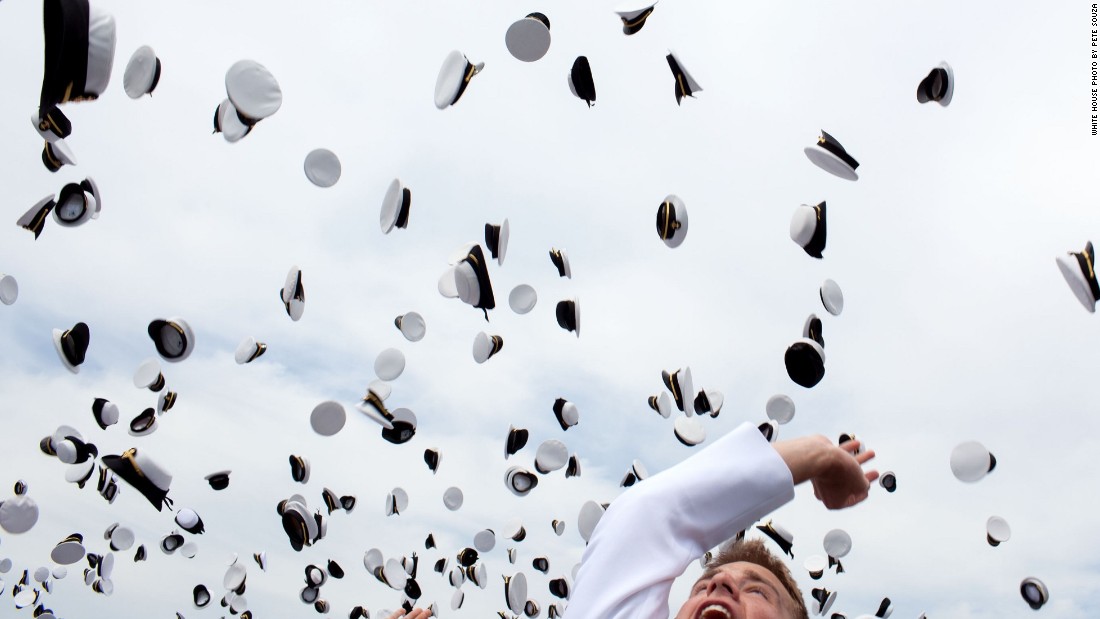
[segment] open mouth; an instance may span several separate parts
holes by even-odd
[[[712,603],[702,608],[696,619],[732,619],[733,616],[730,610],[724,605],[716,603]]]

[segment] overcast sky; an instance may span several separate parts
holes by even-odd
[[[41,139],[30,125],[42,80],[41,2],[0,2],[0,167],[7,225],[0,226],[0,270],[19,280],[19,301],[0,308],[0,501],[23,479],[42,516],[26,535],[0,534],[0,558],[12,558],[5,596],[23,569],[51,566],[49,551],[67,534],[81,532],[90,552],[108,552],[101,532],[115,521],[132,527],[151,553],[144,564],[121,552],[110,598],[82,585],[78,563],[43,601],[62,617],[219,616],[223,608],[194,609],[190,590],[203,582],[219,600],[227,563],[266,550],[268,572],[249,562],[247,598],[256,618],[313,614],[297,601],[305,565],[336,559],[349,574],[321,589],[337,617],[361,603],[373,612],[399,607],[402,598],[361,567],[366,549],[394,557],[419,552],[423,606],[437,601],[442,616],[488,617],[505,608],[501,576],[523,570],[545,617],[549,579],[569,575],[584,549],[575,524],[581,504],[618,497],[620,479],[636,457],[654,474],[692,454],[645,401],[662,390],[661,371],[691,366],[696,386],[724,393],[721,416],[701,422],[712,439],[745,422],[761,423],[769,396],[786,393],[798,409],[779,437],[854,432],[878,453],[877,468],[897,473],[897,493],[875,488],[864,505],[828,513],[804,487],[773,518],[795,535],[793,568],[805,593],[821,584],[839,592],[834,611],[872,615],[884,595],[894,600],[894,617],[981,618],[1034,616],[1018,593],[1023,577],[1042,578],[1052,597],[1040,615],[1070,619],[1100,616],[1099,418],[1096,403],[1097,317],[1082,309],[1056,268],[1055,257],[1100,239],[1100,138],[1090,135],[1090,3],[844,1],[740,3],[663,0],[638,35],[624,37],[613,3],[291,1],[175,3],[98,0],[118,23],[111,85],[97,101],[66,105],[78,164],[52,174],[40,164]],[[114,504],[64,481],[65,465],[40,453],[37,442],[63,424],[74,426],[106,456],[137,446],[174,474],[169,497],[201,514],[207,529],[192,560],[155,549],[175,523],[126,485]],[[188,360],[163,367],[178,402],[149,437],[131,437],[126,423],[157,399],[131,382],[136,366],[157,354],[145,330],[150,320],[179,316],[193,327],[198,345]],[[283,107],[236,145],[211,134],[213,110],[225,97],[224,72],[241,58],[263,63],[282,85]],[[439,294],[436,285],[455,249],[508,217],[512,230],[507,260],[489,267],[498,307],[488,315]],[[393,346],[408,360],[387,404],[416,412],[418,435],[404,446],[390,445],[355,407],[374,375],[374,358]],[[451,588],[430,566],[518,515],[529,532],[522,544],[503,539],[484,557],[491,578],[484,592],[467,584],[463,610],[450,611]],[[90,175],[104,198],[101,217],[75,229],[48,221],[39,239],[13,224],[34,202]],[[331,514],[326,538],[297,554],[288,545],[275,504],[297,492],[319,509],[323,487],[359,498],[354,512]],[[582,461],[580,478],[551,473],[524,499],[506,491],[503,472],[512,464],[533,468],[534,450],[545,439],[561,439]],[[811,312],[822,318],[827,362],[822,383],[808,390],[788,379],[782,357]],[[529,65],[509,56],[503,37],[510,23],[537,9],[551,21],[552,45],[544,58]],[[453,48],[486,65],[456,105],[441,111],[432,104],[436,74]],[[828,203],[828,242],[822,261],[809,257],[788,236],[790,217],[800,204]],[[126,62],[139,45],[153,46],[164,67],[154,96],[131,101],[121,87]],[[856,183],[830,176],[805,158],[822,129],[834,135],[860,163]],[[842,573],[811,581],[801,563],[838,526],[855,542]],[[979,483],[962,484],[949,471],[951,448],[966,440],[979,440],[997,456],[997,468]],[[69,374],[54,352],[50,329],[88,323],[92,341],[79,375]],[[685,242],[671,250],[655,235],[654,214],[667,194],[678,194],[691,214]],[[378,222],[383,194],[396,176],[413,192],[409,228],[382,235]],[[944,59],[958,79],[950,107],[916,102],[916,84]],[[322,146],[339,155],[344,172],[335,187],[315,188],[302,173],[305,154]],[[565,78],[578,54],[589,57],[598,96],[592,109],[570,94]],[[348,424],[333,438],[311,432],[309,412],[326,399],[346,406]],[[301,267],[307,300],[302,320],[291,322],[278,298],[287,270]],[[671,49],[704,90],[677,106],[665,54]],[[580,338],[557,327],[554,304],[578,296],[583,310]],[[410,310],[424,315],[428,335],[416,344],[403,339],[392,319]],[[469,352],[479,330],[505,338],[503,351],[479,366]],[[519,283],[535,287],[539,304],[526,316],[509,310],[507,293]],[[118,403],[122,421],[102,432],[89,411],[96,396]],[[249,365],[236,365],[233,350],[246,335],[267,343],[269,352]],[[827,277],[844,290],[844,313],[827,315],[817,293]],[[995,549],[985,543],[985,521],[994,514],[1010,522],[1013,538]],[[577,403],[581,422],[563,434],[551,410],[558,396]],[[505,462],[502,448],[510,424],[531,430],[528,447]],[[384,498],[396,486],[409,491],[409,511],[386,518]],[[294,484],[286,459],[292,453],[311,460],[310,483]],[[559,278],[546,253],[565,247],[574,277]],[[465,491],[464,507],[449,513],[441,496],[450,485]],[[229,489],[215,493],[202,477],[232,468]],[[676,610],[698,570],[694,565],[672,592]],[[428,446],[444,454],[435,476],[421,460]],[[548,577],[529,568],[537,555],[550,558]],[[561,538],[549,526],[555,517],[568,523]],[[423,549],[429,531],[440,548]]]

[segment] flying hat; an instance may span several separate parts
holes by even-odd
[[[282,105],[282,92],[278,83],[268,69],[254,60],[240,60],[230,67],[225,76],[226,93],[242,122],[253,125],[275,113]]]
[[[592,107],[596,99],[596,93],[591,69],[589,61],[586,56],[578,56],[573,63],[571,70],[567,78],[567,82],[571,93],[575,96],[585,101],[588,107]]]
[[[648,403],[650,407],[664,418],[669,418],[672,406],[671,400],[667,392],[662,391],[657,395],[648,397]]]
[[[327,580],[328,576],[324,570],[318,566],[311,564],[306,566],[305,570],[305,577],[306,583],[313,587],[320,588]]]
[[[527,598],[527,583],[525,573],[518,572],[510,577],[504,575],[504,590],[506,602],[509,608],[513,612],[518,614],[523,613]]]
[[[621,19],[623,24],[623,33],[628,36],[637,33],[645,24],[647,19],[653,12],[656,2],[649,3],[647,2],[639,6],[638,0],[634,0],[614,9]]]
[[[146,388],[154,392],[159,392],[166,386],[165,379],[161,371],[160,363],[154,358],[148,358],[140,364],[135,372],[133,379],[134,384],[138,389]]]
[[[555,519],[551,522],[552,528],[557,536],[561,536],[564,532],[565,528],[565,522],[561,520]]]
[[[83,488],[94,472],[95,468],[95,459],[89,459],[88,461],[71,465],[65,475],[65,481],[77,484],[79,488]]]
[[[221,133],[226,142],[235,143],[250,133],[252,129],[253,123],[246,123],[236,109],[230,99],[226,98],[216,107],[213,120],[214,133]]]
[[[267,565],[267,560],[266,551],[261,551],[263,552],[253,554],[253,558],[262,571],[266,571]]]
[[[859,167],[859,163],[849,155],[842,145],[832,136],[822,130],[821,135],[814,147],[806,147],[803,152],[818,167],[838,177],[853,181],[859,180],[855,170]]]
[[[67,117],[59,108],[54,107],[42,114],[40,109],[36,109],[31,118],[32,125],[45,142],[55,142],[63,140],[71,135],[72,131],[71,121]]]
[[[123,78],[125,92],[132,99],[138,99],[144,95],[151,95],[158,83],[161,76],[162,64],[152,48],[146,45],[138,48],[133,54],[127,64]]]
[[[407,341],[414,342],[420,341],[424,336],[426,332],[426,325],[422,316],[416,312],[409,312],[395,318],[394,324],[400,331]]]
[[[640,460],[635,459],[632,464],[631,468],[626,473],[620,483],[620,487],[629,487],[645,479],[649,476],[648,471]]]
[[[804,567],[812,579],[819,580],[823,575],[827,567],[827,560],[824,556],[818,555],[810,555],[804,562]]]
[[[74,533],[57,543],[51,553],[51,560],[60,565],[71,565],[83,559],[86,551],[82,543],[83,539],[79,533]]]
[[[804,324],[802,335],[805,338],[813,341],[823,347],[824,345],[822,323],[820,319],[814,314],[810,314]]]
[[[175,391],[167,390],[160,393],[158,397],[158,402],[156,410],[158,414],[164,414],[174,406],[178,398],[178,394]]]
[[[693,416],[693,410],[691,400],[692,395],[694,391],[692,375],[690,367],[685,367],[674,372],[662,371],[662,378],[664,383],[672,395],[675,404],[678,410],[686,413],[688,417]]]
[[[429,448],[424,450],[424,460],[432,474],[436,473],[441,460],[441,452],[438,450],[433,448]]]
[[[479,332],[475,337],[472,349],[473,358],[479,364],[483,363],[493,356],[503,348],[503,338],[498,335],[489,336],[484,332]]]
[[[315,185],[322,188],[334,186],[341,176],[341,164],[339,159],[331,150],[319,148],[308,153],[303,164],[305,174],[308,180]]]
[[[606,507],[594,501],[590,500],[582,505],[578,513],[577,526],[579,534],[586,543],[589,541],[591,535],[605,511]]]
[[[762,532],[779,546],[783,553],[789,555],[793,560],[794,556],[792,551],[793,541],[793,535],[782,527],[774,523],[770,518],[766,523],[755,527]]]
[[[474,539],[474,547],[481,553],[489,553],[495,546],[496,540],[496,536],[494,531],[490,529],[484,529],[475,534]]]
[[[677,103],[679,106],[683,97],[693,97],[695,93],[703,90],[682,65],[674,52],[670,50],[666,58],[675,80],[674,90]]]
[[[724,402],[724,396],[720,391],[714,390],[700,390],[694,400],[693,405],[695,413],[701,415],[708,414],[713,418],[718,416]]]
[[[516,21],[507,30],[505,40],[509,52],[515,58],[524,62],[533,62],[542,58],[548,50],[551,42],[550,29],[550,22],[544,14],[537,12],[528,14],[525,18]]]
[[[454,274],[456,289],[459,297],[463,302],[483,310],[486,320],[488,321],[487,311],[495,308],[495,300],[484,254],[481,246],[475,244],[468,252],[465,258],[455,266]]]
[[[506,524],[504,530],[503,528],[502,536],[516,542],[521,542],[526,539],[527,532],[525,527],[524,527],[521,519],[517,517],[512,517]]]
[[[874,616],[882,619],[886,619],[892,614],[893,608],[891,600],[887,597],[884,597],[880,603],[879,607]]]
[[[521,315],[530,312],[534,307],[537,301],[537,294],[534,288],[526,284],[520,284],[513,288],[509,295],[509,305],[514,312]]]
[[[852,545],[852,540],[849,534],[845,531],[841,529],[833,529],[826,534],[823,540],[823,547],[829,558],[834,559],[839,559],[845,557],[850,552]]]
[[[549,560],[545,557],[537,557],[532,560],[532,565],[533,569],[547,575],[549,568]]]
[[[930,101],[934,101],[945,107],[950,104],[953,96],[954,78],[953,71],[949,64],[944,61],[930,71],[928,75],[919,83],[916,95],[919,103],[926,103]]]
[[[205,533],[204,523],[201,518],[193,509],[187,508],[181,508],[175,516],[175,523],[188,532],[196,535]]]
[[[505,459],[521,450],[527,443],[529,438],[529,434],[528,430],[520,428],[515,428],[514,426],[510,426],[509,434],[506,440],[505,451]]]
[[[261,356],[267,351],[267,344],[256,341],[253,336],[247,336],[241,341],[236,350],[234,356],[237,364],[244,364],[249,363]]]
[[[473,76],[479,73],[484,67],[484,63],[472,64],[461,52],[454,50],[445,58],[438,75],[435,90],[435,104],[438,109],[442,110],[456,103],[461,97]]]
[[[891,471],[884,471],[879,479],[879,483],[887,492],[892,493],[897,489],[896,475]]]
[[[119,412],[117,405],[103,398],[96,398],[93,403],[92,410],[96,422],[104,431],[109,426],[118,422]]]
[[[223,490],[228,487],[229,481],[230,470],[223,470],[207,475],[204,477],[207,481],[213,490],[218,491]]]
[[[87,0],[45,0],[43,7],[43,22],[45,34],[45,59],[38,117],[44,121],[56,106],[65,102],[94,100],[105,91],[110,80],[116,41],[115,18]]]
[[[956,478],[965,482],[977,482],[996,467],[996,458],[982,444],[975,441],[968,441],[957,445],[951,453],[950,462],[951,469]]]
[[[98,217],[101,209],[98,189],[93,180],[89,178],[80,183],[68,183],[60,191],[57,202],[53,210],[53,217],[58,224],[65,227],[76,227]]]
[[[131,448],[119,456],[107,455],[102,457],[102,463],[144,495],[157,510],[161,511],[163,506],[171,507],[171,500],[166,497],[172,480],[172,475],[165,470],[144,452],[140,452],[135,448]]]
[[[1040,609],[1049,599],[1049,591],[1043,582],[1037,578],[1031,577],[1027,577],[1021,583],[1020,588],[1021,594],[1027,604],[1034,610]]]
[[[313,410],[310,417],[310,423],[313,431],[322,436],[332,436],[339,432],[343,427],[346,421],[346,413],[344,408],[340,403],[333,401],[326,401],[317,405]]]
[[[75,156],[68,144],[65,140],[58,139],[58,140],[45,142],[41,155],[41,160],[49,172],[56,172],[66,165],[76,165],[77,163]]]
[[[291,468],[292,478],[294,481],[303,484],[308,483],[311,469],[308,459],[294,455],[290,455],[288,459]]]
[[[822,302],[826,310],[832,315],[837,316],[841,314],[843,310],[844,304],[843,292],[837,283],[830,279],[826,279],[820,287],[819,294]]]
[[[823,615],[828,612],[834,603],[836,598],[836,592],[831,592],[824,588],[813,588],[811,594],[816,603],[816,611],[818,615]]]
[[[1095,269],[1095,253],[1091,241],[1089,241],[1082,252],[1069,252],[1065,255],[1056,257],[1056,261],[1065,280],[1078,299],[1090,313],[1095,312],[1095,306],[1100,297],[1100,288]]]
[[[293,321],[298,321],[301,317],[304,311],[304,287],[302,283],[302,271],[296,266],[292,266],[288,273],[283,287],[280,291],[280,298],[283,303],[287,313]]]
[[[54,347],[60,359],[67,369],[74,374],[79,372],[79,367],[85,360],[86,355],[90,340],[90,334],[88,326],[82,322],[78,322],[70,329],[63,331],[56,329],[52,330]]]
[[[792,399],[788,396],[781,394],[777,394],[770,397],[766,405],[766,413],[769,418],[775,421],[779,424],[785,424],[793,419],[795,412],[795,405]]]
[[[791,345],[785,353],[785,365],[789,376],[795,383],[807,388],[811,388],[820,382],[824,375],[824,368],[825,356],[823,348],[817,341],[807,338],[803,338]]]
[[[995,547],[1004,542],[1008,541],[1011,536],[1011,528],[1004,518],[997,516],[991,516],[986,522],[987,540],[989,545]]]
[[[463,567],[463,568],[470,567],[476,564],[478,560],[478,553],[475,549],[467,547],[462,550],[456,555],[456,559],[459,565]]]
[[[549,252],[550,258],[557,270],[559,277],[566,277],[571,279],[571,270],[568,257],[564,249],[560,249],[552,248]]]
[[[392,412],[393,416],[391,428],[384,428],[381,433],[383,439],[394,444],[402,444],[412,439],[416,432],[417,424],[417,420],[415,414],[410,410],[406,408],[397,408]]]
[[[411,203],[411,191],[401,183],[400,179],[395,178],[390,184],[384,197],[380,213],[380,226],[383,233],[387,234],[395,227],[403,229],[407,227]]]
[[[171,362],[179,362],[188,358],[195,346],[195,336],[188,323],[179,317],[165,319],[157,319],[150,322],[147,331],[154,344],[159,355],[165,360]]]
[[[553,439],[549,439],[541,443],[536,452],[535,461],[535,468],[541,474],[546,474],[560,469],[564,467],[568,459],[568,450],[563,442]]]
[[[571,427],[579,424],[579,412],[575,404],[559,397],[554,401],[553,410],[556,418],[563,431],[567,431]]]
[[[405,356],[400,350],[393,348],[387,348],[379,353],[374,363],[374,368],[376,375],[380,380],[387,381],[391,381],[397,379],[402,373],[405,367]]]
[[[376,388],[371,386],[361,402],[357,405],[357,409],[371,419],[383,427],[383,429],[393,429],[393,414],[386,407],[381,396]]]
[[[565,578],[552,579],[548,584],[550,593],[556,597],[563,599],[568,599],[570,592],[570,588],[568,580]],[[554,604],[549,607],[549,616],[551,617],[560,616],[560,611],[556,611],[557,605]],[[559,613],[555,616],[555,612]]]
[[[806,253],[812,257],[820,259],[825,248],[827,236],[826,215],[826,201],[813,206],[802,204],[795,211],[790,222],[790,236],[793,241],[804,249]]]
[[[520,467],[512,466],[506,471],[505,478],[505,486],[514,494],[521,497],[525,496],[534,488],[538,485],[538,480],[534,473]]]
[[[484,228],[486,249],[487,247],[492,257],[497,260],[498,265],[502,265],[504,261],[507,249],[510,233],[510,228],[508,219],[504,219],[501,225],[495,225],[486,223]]]
[[[18,284],[16,279],[10,275],[0,273],[0,303],[7,305],[11,305],[18,299]]]
[[[17,225],[33,233],[36,239],[39,237],[45,224],[46,219],[56,205],[55,196],[52,194],[40,200],[34,205],[22,216],[17,221]]]
[[[575,453],[569,456],[569,462],[565,464],[565,478],[568,479],[571,477],[581,477],[581,461],[576,459],[576,455]]]
[[[695,446],[705,441],[706,437],[705,430],[696,416],[689,417],[685,416],[676,418],[674,425],[674,434],[678,441],[685,445],[690,447]]]
[[[451,511],[456,511],[461,508],[463,501],[463,494],[461,489],[452,486],[446,489],[443,495],[443,502],[446,508]]]
[[[563,329],[574,332],[575,336],[579,338],[580,330],[580,320],[579,297],[575,297],[570,300],[563,300],[558,302],[556,308],[556,316],[559,326]]]
[[[676,248],[682,243],[688,231],[688,215],[686,207],[681,199],[673,194],[669,194],[658,208],[656,219],[657,232],[662,241],[670,248]]]

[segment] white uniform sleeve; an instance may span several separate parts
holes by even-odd
[[[782,459],[753,424],[746,423],[677,465],[639,483],[613,501],[591,535],[565,614],[565,619],[666,619],[669,615],[669,595],[673,582],[693,560],[794,498],[793,477]]]

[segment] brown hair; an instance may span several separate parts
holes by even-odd
[[[711,577],[719,567],[730,563],[746,562],[758,565],[766,569],[776,577],[794,602],[794,618],[799,619],[808,619],[808,612],[806,608],[802,593],[786,565],[766,548],[762,540],[758,539],[747,540],[739,539],[722,546],[719,551],[707,564],[707,568],[700,580]]]

